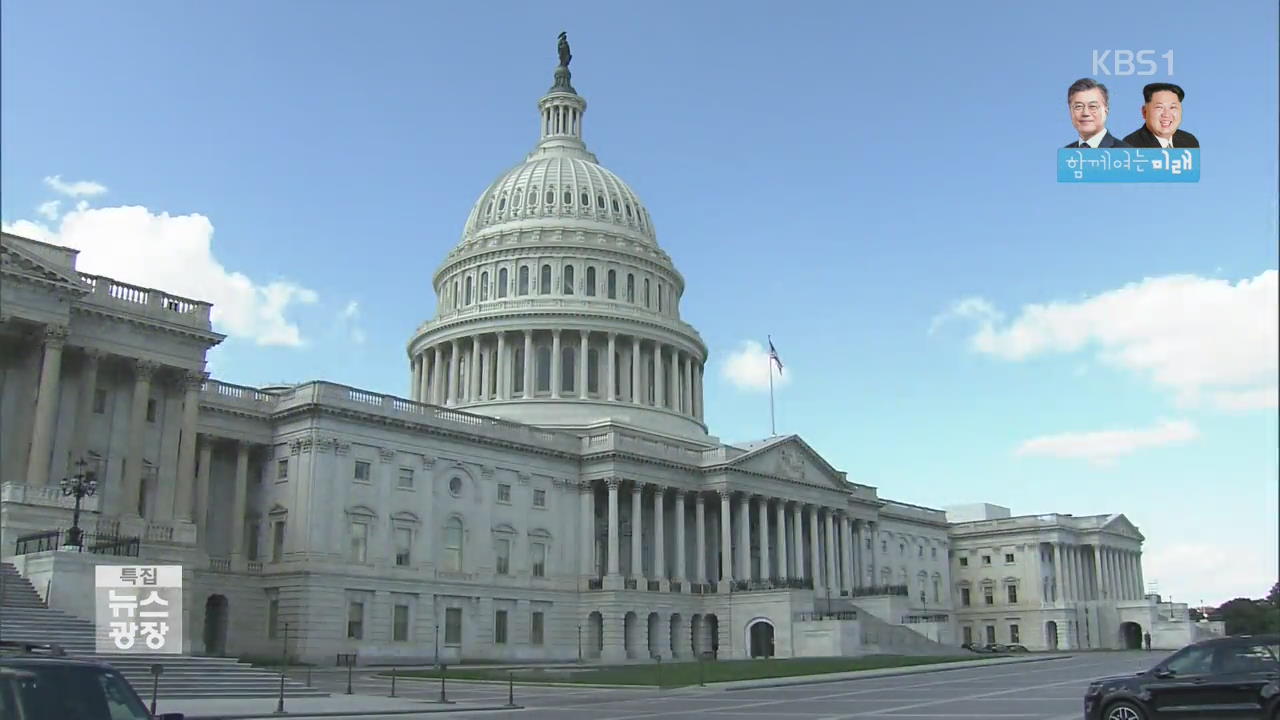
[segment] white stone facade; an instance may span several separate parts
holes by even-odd
[[[120,562],[110,555],[45,551],[18,538],[71,525],[71,503],[57,488],[83,458],[101,490],[85,502],[81,525],[103,538],[138,538],[141,562],[180,562],[186,567],[188,648],[200,653],[277,654],[287,629],[290,655],[326,663],[340,653],[357,653],[361,661],[554,660],[692,657],[713,650],[719,657],[782,656],[920,649],[957,642],[953,555],[995,543],[979,527],[950,528],[942,511],[886,501],[871,487],[853,484],[795,435],[730,446],[709,435],[703,419],[702,383],[708,348],[678,312],[685,281],[658,245],[651,218],[635,193],[587,152],[581,133],[586,102],[571,89],[566,70],[540,105],[541,140],[524,163],[502,175],[476,202],[459,243],[435,274],[436,313],[408,339],[409,390],[402,397],[323,382],[251,389],[205,376],[206,351],[224,339],[211,329],[208,304],[77,272],[74,251],[4,234],[0,328],[0,545],[53,604],[81,614],[94,562]],[[1044,569],[1030,562],[1010,574],[1036,603]],[[993,527],[1001,548],[1071,541],[1028,534],[1010,540]],[[1113,538],[1131,562],[1142,540],[1136,531]],[[1034,611],[1072,621],[1075,610],[1057,606]],[[1075,647],[1073,631],[1063,631],[1060,647]],[[960,584],[982,581],[962,570]]]

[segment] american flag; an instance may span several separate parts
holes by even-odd
[[[768,341],[769,343],[769,358],[772,363],[776,364],[779,374],[782,374],[783,369],[783,365],[773,344],[770,337]]]

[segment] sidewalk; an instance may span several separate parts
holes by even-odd
[[[417,699],[362,695],[335,695],[322,698],[286,698],[284,708],[289,718],[316,718],[355,717],[368,715],[415,714],[508,709],[504,705],[460,702],[447,704]],[[163,700],[157,701],[157,714],[177,712],[184,713],[187,720],[230,720],[256,718],[274,718],[287,717],[275,714],[278,700],[274,698],[205,698]]]
[[[1042,662],[1066,659],[1071,655],[1060,654],[1044,656],[1028,656],[966,661],[856,671],[815,675],[807,675],[709,683],[705,689],[727,691],[837,682],[848,680],[932,673],[962,669],[1024,663]],[[702,689],[693,685],[692,689]]]

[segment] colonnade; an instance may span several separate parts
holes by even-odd
[[[1057,592],[1056,601],[1122,600],[1141,600],[1145,595],[1140,552],[1098,544],[1081,544],[1053,543],[1054,553],[1054,569]]]
[[[585,537],[594,539],[581,545],[580,574],[601,579],[603,588],[638,586],[640,582],[658,582],[674,590],[700,592],[710,584],[729,585],[745,583],[795,584],[798,580],[808,587],[828,589],[834,595],[847,594],[872,582],[876,558],[872,538],[876,523],[855,518],[846,509],[728,489],[707,492],[614,478],[580,484],[581,519]],[[630,571],[623,577],[621,548],[623,495],[629,497]],[[604,489],[604,548],[597,548],[597,495]],[[668,553],[668,514],[672,523],[673,549]],[[653,524],[646,535],[645,523]],[[716,554],[708,552],[714,543]]]
[[[703,364],[700,356],[683,347],[651,339],[605,331],[540,329],[487,332],[439,342],[426,347],[412,358],[410,379],[413,400],[440,405],[461,405],[489,401],[505,401],[538,397],[594,399],[660,408],[703,419]]]

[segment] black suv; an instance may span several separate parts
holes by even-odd
[[[152,720],[153,716],[125,678],[110,665],[65,657],[58,647],[20,643],[0,642],[0,718],[7,720],[48,720],[56,718],[82,720]],[[154,716],[155,720],[184,720],[181,712]]]
[[[1155,720],[1159,718],[1256,718],[1264,720],[1280,720],[1280,635],[1256,635],[1209,639],[1184,647],[1149,670],[1133,675],[1106,677],[1092,682],[1087,689],[1084,701],[1086,720]]]

